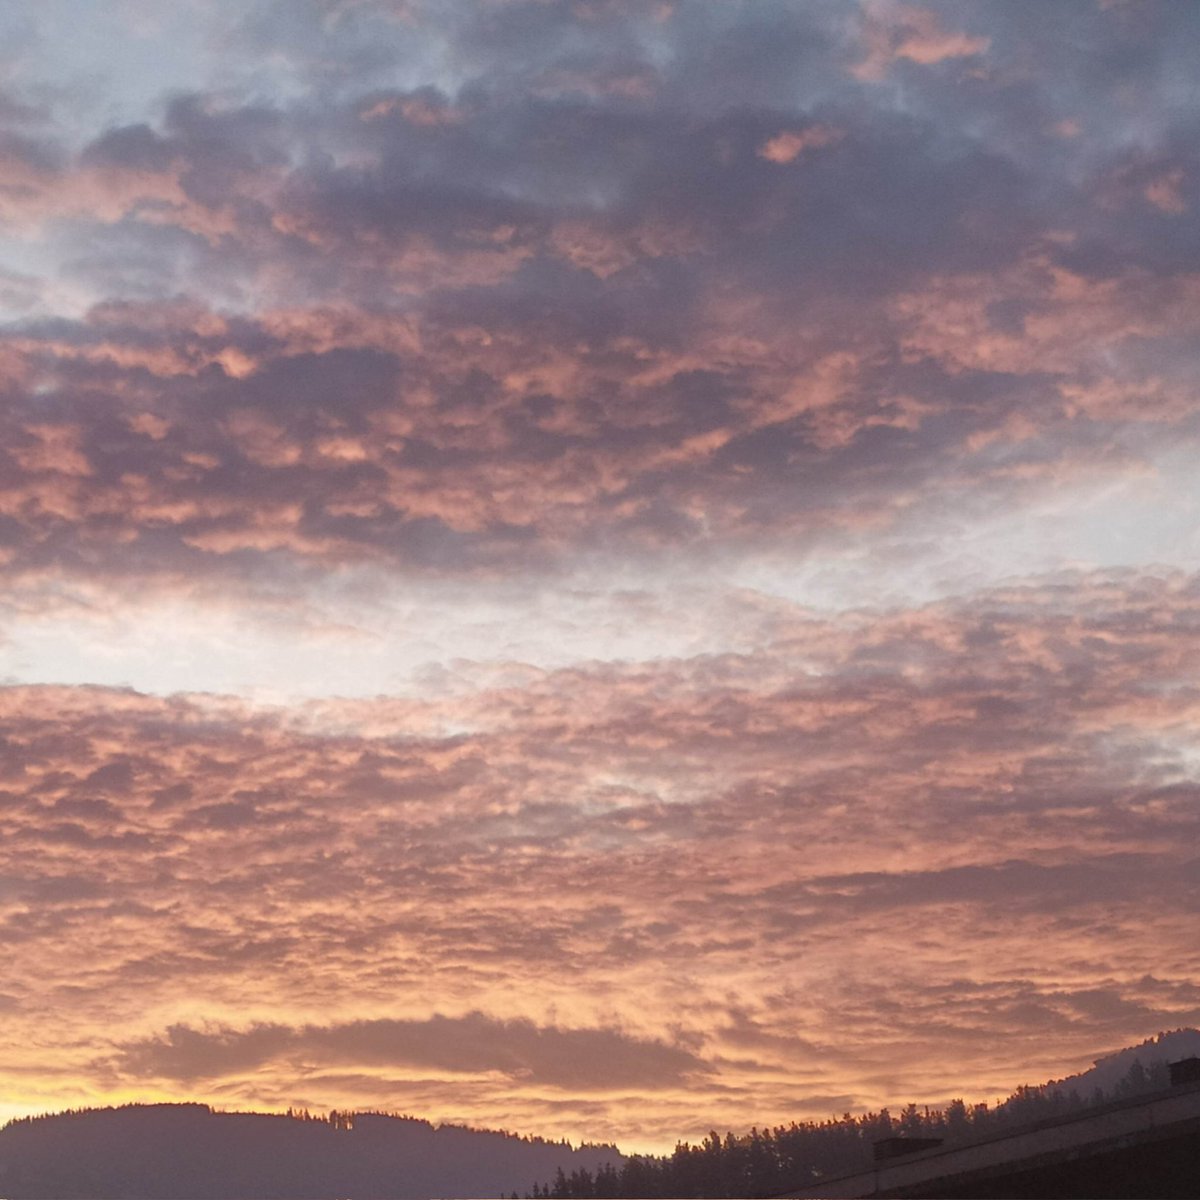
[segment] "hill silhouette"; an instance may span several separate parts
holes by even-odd
[[[435,1126],[426,1120],[377,1114],[331,1114],[329,1118],[217,1112],[203,1104],[158,1104],[87,1110],[12,1121],[0,1131],[0,1193],[15,1200],[111,1200],[228,1200],[232,1197],[253,1197],[257,1200],[320,1200],[340,1196],[369,1197],[373,1200],[424,1200],[428,1197],[492,1196],[525,1187],[530,1179],[621,1163],[623,1157],[611,1146],[582,1147],[457,1126]]]
[[[1115,1098],[1130,1086],[1129,1079],[1137,1076],[1136,1063],[1146,1072],[1149,1087],[1166,1086],[1168,1063],[1190,1057],[1200,1057],[1200,1029],[1185,1028],[1157,1034],[1139,1044],[1110,1053],[1096,1060],[1092,1067],[1080,1073],[1042,1085],[1040,1090],[1044,1092],[1076,1090],[1082,1096],[1092,1096],[1098,1091],[1102,1096]]]
[[[171,1200],[326,1200],[341,1196],[386,1200],[497,1196],[530,1190],[538,1197],[589,1200],[612,1197],[729,1197],[777,1194],[820,1178],[861,1169],[870,1163],[872,1142],[887,1137],[936,1137],[958,1145],[1033,1121],[1076,1113],[1090,1106],[1167,1087],[1167,1063],[1200,1053],[1200,1031],[1183,1028],[1102,1057],[1089,1071],[1039,1085],[1024,1085],[995,1107],[956,1100],[934,1111],[911,1103],[894,1114],[886,1110],[722,1136],[712,1131],[698,1146],[680,1142],[671,1156],[623,1155],[613,1146],[570,1144],[376,1113],[332,1113],[327,1117],[216,1112],[204,1104],[133,1105],[19,1119],[0,1129],[0,1194],[15,1200]]]
[[[949,1146],[964,1145],[1058,1118],[1071,1117],[1115,1101],[1159,1091],[1170,1086],[1168,1064],[1200,1053],[1200,1031],[1184,1029],[1161,1034],[1135,1046],[1103,1056],[1088,1071],[1040,1085],[1020,1085],[1007,1099],[994,1106],[955,1099],[943,1108],[930,1109],[911,1102],[895,1113],[887,1110],[802,1122],[722,1136],[713,1130],[698,1144],[680,1142],[670,1156],[637,1155],[628,1157],[618,1169],[605,1168],[594,1174],[585,1168],[535,1184],[531,1195],[538,1200],[609,1200],[616,1197],[642,1200],[770,1196],[803,1189],[814,1181],[869,1169],[877,1141],[933,1139]]]

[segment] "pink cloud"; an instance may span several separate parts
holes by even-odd
[[[480,5],[447,14],[390,3],[296,4],[206,7],[162,68],[199,72],[151,99],[155,76],[70,78],[35,15],[0,96],[0,214],[13,242],[13,269],[0,275],[0,648],[14,677],[138,679],[166,689],[201,657],[228,658],[232,689],[279,645],[314,702],[282,709],[230,698],[52,686],[0,690],[0,929],[7,949],[0,1085],[48,1107],[150,1094],[256,1104],[423,1106],[429,1116],[662,1145],[719,1128],[962,1092],[981,1097],[1076,1067],[1097,1050],[1195,1020],[1196,586],[1186,467],[1199,435],[1194,397],[1197,292],[1186,30],[1172,5],[1141,20],[1081,7],[1068,18],[1015,6],[850,6]],[[1126,555],[1165,568],[1052,570]],[[326,695],[339,687],[411,689],[365,700]]]
[[[794,162],[800,155],[809,150],[822,148],[837,143],[844,135],[844,131],[817,125],[798,131],[786,130],[768,139],[760,148],[758,152],[759,156],[771,162],[782,165]]]
[[[477,1009],[485,1022],[596,1031],[681,1047],[698,1075],[687,1084],[618,1082],[600,1122],[617,1131],[630,1098],[663,1138],[690,1133],[685,1101],[735,1125],[738,1104],[782,1120],[804,1101],[776,1072],[793,1063],[813,1095],[841,1092],[860,1105],[894,1102],[899,1080],[915,1096],[988,1091],[1015,1077],[1049,1075],[1105,1043],[1192,1018],[1194,1003],[1169,988],[1148,994],[1138,980],[1187,981],[1195,969],[1190,908],[1161,908],[1162,881],[1185,875],[1197,809],[1185,755],[1193,751],[1195,653],[1177,631],[1196,619],[1194,579],[1096,575],[1039,583],[909,612],[824,620],[793,611],[761,654],[547,671],[442,699],[325,701],[295,715],[211,697],[163,699],[105,689],[7,689],[0,698],[7,747],[0,919],[13,954],[7,981],[16,1039],[33,1019],[58,1048],[42,1057],[94,1098],[131,1086],[132,1076],[103,1046],[140,1046],[163,1095],[195,1093],[150,1066],[167,1028],[244,1030],[256,1022],[319,1029],[418,1024]],[[280,1050],[256,1067],[204,1060],[225,1096],[347,1094],[303,1055]],[[429,1076],[403,1056],[384,1064],[347,1042],[337,1053],[386,1098]],[[532,1129],[580,1133],[535,1078],[511,1078],[512,1105]],[[485,1120],[494,1092],[453,1084],[453,1072],[441,1081],[437,1114]],[[1138,1001],[1097,1025],[1072,1016],[1070,994],[1089,989]],[[919,931],[902,961],[889,954],[896,927]],[[1030,1030],[1053,1040],[1055,1058],[1037,1058]],[[449,719],[470,733],[427,733]]]
[[[1182,170],[1174,169],[1152,180],[1145,186],[1144,193],[1145,199],[1156,208],[1169,215],[1178,216],[1186,212],[1189,206],[1184,198],[1183,191],[1184,176]]]
[[[990,38],[944,29],[932,10],[886,0],[869,0],[864,5],[863,38],[866,49],[865,57],[852,68],[852,73],[859,79],[873,81],[881,79],[896,60],[905,59],[927,67],[951,59],[975,57],[986,53],[990,45]]]

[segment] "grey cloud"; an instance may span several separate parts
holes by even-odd
[[[524,1084],[541,1084],[564,1089],[668,1088],[707,1068],[692,1052],[676,1046],[632,1037],[616,1030],[540,1027],[523,1020],[499,1021],[477,1012],[454,1018],[437,1015],[425,1020],[372,1020],[321,1027],[256,1026],[246,1030],[199,1030],[172,1025],[162,1038],[133,1043],[123,1049],[118,1069],[142,1076],[184,1079],[213,1078],[248,1071],[278,1058],[319,1063],[451,1071],[464,1073],[501,1072]]]
[[[241,1033],[208,1033],[180,1025],[168,1027],[163,1040],[148,1040],[125,1048],[120,1064],[122,1069],[141,1076],[156,1075],[185,1079],[216,1077],[229,1072],[247,1070],[260,1065],[288,1046],[290,1032],[282,1026],[260,1026]]]
[[[65,157],[60,147],[51,140],[22,134],[8,130],[0,130],[0,162],[4,162],[8,169],[23,168],[53,176],[65,165]],[[19,182],[9,185],[19,189]]]
[[[107,800],[86,796],[65,795],[58,798],[51,807],[55,817],[72,817],[91,824],[106,824],[119,820],[121,815],[120,809]]]
[[[8,445],[49,410],[79,426],[88,475],[66,481],[69,518],[46,475],[9,465],[17,485],[54,490],[54,503],[26,505],[10,530],[17,570],[99,573],[92,538],[121,537],[106,569],[263,582],[316,562],[383,559],[394,572],[552,571],[580,552],[652,558],[675,546],[730,555],[783,546],[792,554],[839,542],[861,520],[882,545],[904,524],[943,529],[947,489],[969,509],[1021,503],[1046,479],[1081,464],[1131,470],[1175,438],[1196,436],[1195,415],[1143,421],[1132,405],[1106,419],[1066,412],[1059,387],[1189,379],[1188,322],[1125,338],[1115,311],[1103,372],[1077,354],[1074,313],[1048,285],[1051,267],[1112,279],[1139,269],[1164,284],[1195,258],[1196,221],[1145,201],[1145,189],[1195,175],[1193,116],[1177,96],[1179,63],[1163,34],[1186,36],[1191,18],[1157,5],[1149,33],[1089,7],[932,7],[942,27],[992,41],[983,67],[899,61],[889,83],[851,75],[864,36],[857,7],[684,6],[662,24],[638,8],[425,7],[403,28],[387,6],[262,5],[237,23],[247,44],[285,48],[312,90],[277,104],[195,94],[170,98],[158,119],[99,132],[78,161],[84,169],[142,174],[121,220],[76,213],[56,227],[71,272],[108,295],[84,322],[32,322],[6,331],[31,379],[13,387]],[[986,326],[969,345],[1007,336],[1011,363],[965,365],[913,336],[894,306],[946,283],[970,276]],[[1147,73],[1165,101],[1144,142],[1053,132],[1084,101],[1121,105],[1090,71],[1097,47]],[[403,55],[432,44],[452,47],[450,77],[384,86],[370,65],[380,46]],[[312,346],[291,344],[283,322],[225,314],[251,294],[310,319]],[[784,163],[762,157],[768,138],[828,126],[829,140]],[[247,409],[277,424],[267,448],[230,433],[230,417]],[[807,404],[817,366],[842,357],[850,365],[830,400]],[[722,317],[724,298],[755,297],[753,318]],[[1028,341],[1063,312],[1065,344]],[[247,515],[266,501],[280,524],[264,534]],[[1028,87],[1030,66],[1056,57],[1067,65]],[[369,439],[337,457],[319,446],[341,435]],[[145,503],[131,506],[121,490],[144,474]],[[383,413],[399,427],[387,440],[372,425]],[[387,344],[401,322],[413,323],[404,345]],[[39,141],[12,150],[36,166]],[[653,360],[664,364],[652,383],[638,380]],[[507,482],[519,468],[536,496]],[[178,322],[151,316],[158,301]]]
[[[1105,902],[1124,903],[1150,902],[1164,891],[1173,896],[1178,912],[1194,908],[1200,898],[1195,892],[1194,869],[1188,864],[1166,864],[1156,857],[1122,854],[1095,856],[1084,862],[1067,862],[1050,865],[1016,861],[927,872],[903,872],[811,877],[803,885],[785,885],[770,894],[771,907],[782,915],[802,901],[819,905],[828,919],[837,920],[838,911],[896,911],[909,907],[935,907],[971,903],[999,912],[1065,916],[1072,908]]]
[[[113,166],[136,170],[165,171],[170,167],[175,152],[168,139],[159,134],[146,123],[112,128],[83,149],[79,160],[85,165]]]

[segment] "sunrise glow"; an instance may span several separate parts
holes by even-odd
[[[1200,1023],[1197,845],[1200,840],[1200,220],[1199,6],[1189,3],[636,2],[499,0],[38,0],[0,13],[0,1116],[157,1098],[267,1111],[371,1108],[645,1150],[685,1137],[913,1101],[991,1100],[1164,1030]]]

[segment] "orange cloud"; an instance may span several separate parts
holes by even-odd
[[[48,686],[0,690],[1,1090],[47,1107],[148,1095],[275,1107],[374,1104],[492,1125],[656,1147],[719,1128],[964,1092],[983,1098],[1200,1015],[1194,930],[1196,577],[1172,568],[1022,575],[1067,562],[1190,556],[1199,280],[1189,228],[1193,155],[1178,97],[1177,13],[1138,23],[1091,11],[1030,25],[1017,8],[904,5],[800,6],[479,5],[439,13],[351,1],[265,8],[251,21],[200,5],[193,47],[221,45],[226,79],[254,79],[253,103],[206,77],[154,105],[119,81],[85,113],[73,86],[34,52],[0,98],[0,210],[19,268],[0,277],[0,646],[12,677],[125,679],[173,687],[201,657],[211,687],[240,687],[281,646],[267,673],[321,699],[287,708],[229,698]],[[1098,80],[1095,56],[1121,58],[1128,83]]]
[[[900,59],[906,59],[921,65],[935,65],[950,59],[974,57],[986,53],[990,45],[990,38],[943,29],[935,13],[931,10],[887,0],[869,0],[864,5],[863,32],[866,54],[852,69],[852,74],[861,80],[875,81],[882,78],[891,64]]]
[[[1147,201],[1162,212],[1175,216],[1185,213],[1189,207],[1183,196],[1184,175],[1182,169],[1175,169],[1150,181],[1146,185],[1143,193]]]
[[[157,698],[110,689],[10,688],[1,692],[6,802],[0,813],[0,922],[9,950],[4,1071],[39,1068],[44,1096],[100,1099],[144,1087],[166,1096],[223,1096],[239,1103],[344,1103],[367,1086],[382,1105],[420,1094],[431,1116],[487,1122],[500,1107],[529,1128],[578,1136],[591,1128],[635,1147],[696,1134],[694,1114],[735,1125],[748,1103],[766,1121],[805,1115],[804,1096],[840,1095],[851,1108],[896,1101],[896,1079],[918,1098],[990,1091],[1066,1070],[1103,1046],[1194,1019],[1195,1002],[1177,991],[1196,971],[1192,912],[1160,898],[1185,872],[1195,827],[1195,648],[1177,632],[1196,618],[1194,578],[1111,574],[1029,584],[914,611],[826,619],[780,611],[772,644],[753,654],[528,672],[437,699],[326,701],[292,712],[210,697]],[[557,1040],[619,1055],[589,1078],[595,1101],[585,1117],[558,1098],[571,1083],[549,1071]],[[1079,1021],[1072,1006],[1082,993],[1112,997],[1110,1016]],[[641,1045],[663,1058],[652,1079],[620,1072]],[[459,1030],[478,1029],[493,1058],[473,1060]],[[421,1030],[445,1029],[445,1057]],[[906,956],[893,955],[896,930],[906,931]],[[638,1131],[622,1118],[636,1101]]]
[[[845,136],[844,131],[819,125],[815,125],[799,131],[786,130],[768,139],[760,148],[758,152],[759,156],[771,162],[782,165],[792,163],[805,151],[835,144]]]

